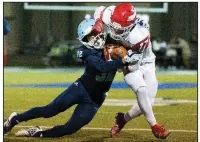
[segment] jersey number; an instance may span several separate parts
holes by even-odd
[[[77,57],[79,58],[83,57],[83,51],[77,51]]]
[[[108,82],[112,81],[115,75],[115,73],[101,73],[101,75],[97,75],[96,77],[96,81],[103,82],[104,81]]]
[[[138,51],[141,52],[143,52],[146,47],[147,49],[147,47],[149,43],[149,39],[148,37],[145,41],[140,44],[140,47]]]

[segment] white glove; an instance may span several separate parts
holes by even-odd
[[[138,61],[142,59],[142,54],[135,53],[131,50],[128,50],[128,52],[126,56],[124,58],[125,62],[130,64]]]

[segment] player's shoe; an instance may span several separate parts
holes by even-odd
[[[120,132],[126,123],[127,123],[124,118],[124,113],[119,112],[119,114],[118,112],[115,118],[115,123],[111,129],[110,132],[111,137],[115,137],[119,135]]]
[[[17,113],[15,112],[13,112],[5,122],[4,121],[3,128],[4,134],[8,134],[8,132],[10,132],[13,127],[18,123],[19,123],[16,119]]]
[[[38,126],[33,126],[35,127],[32,127],[26,130],[24,129],[20,130],[16,133],[15,134],[16,136],[20,136],[33,137],[39,132],[43,130]]]
[[[169,136],[170,132],[169,131],[165,129],[163,125],[155,124],[156,125],[152,126],[152,132],[156,138],[163,139],[165,139]]]

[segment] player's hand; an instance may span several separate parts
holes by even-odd
[[[101,19],[96,19],[98,20],[95,22],[95,24],[92,29],[92,33],[96,34],[97,35],[103,32],[104,30],[104,25],[103,21],[99,20]]]
[[[142,58],[142,54],[135,53],[131,50],[128,50],[128,51],[127,55],[122,58],[123,63],[126,64],[124,63],[129,63],[130,64],[138,61]]]

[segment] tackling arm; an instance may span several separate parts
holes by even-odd
[[[107,72],[115,70],[117,70],[117,69],[122,67],[126,65],[122,62],[122,60],[120,59],[112,61],[105,61],[98,57],[90,55],[90,56],[87,57],[85,61],[86,64],[90,66],[92,66],[102,72]]]

